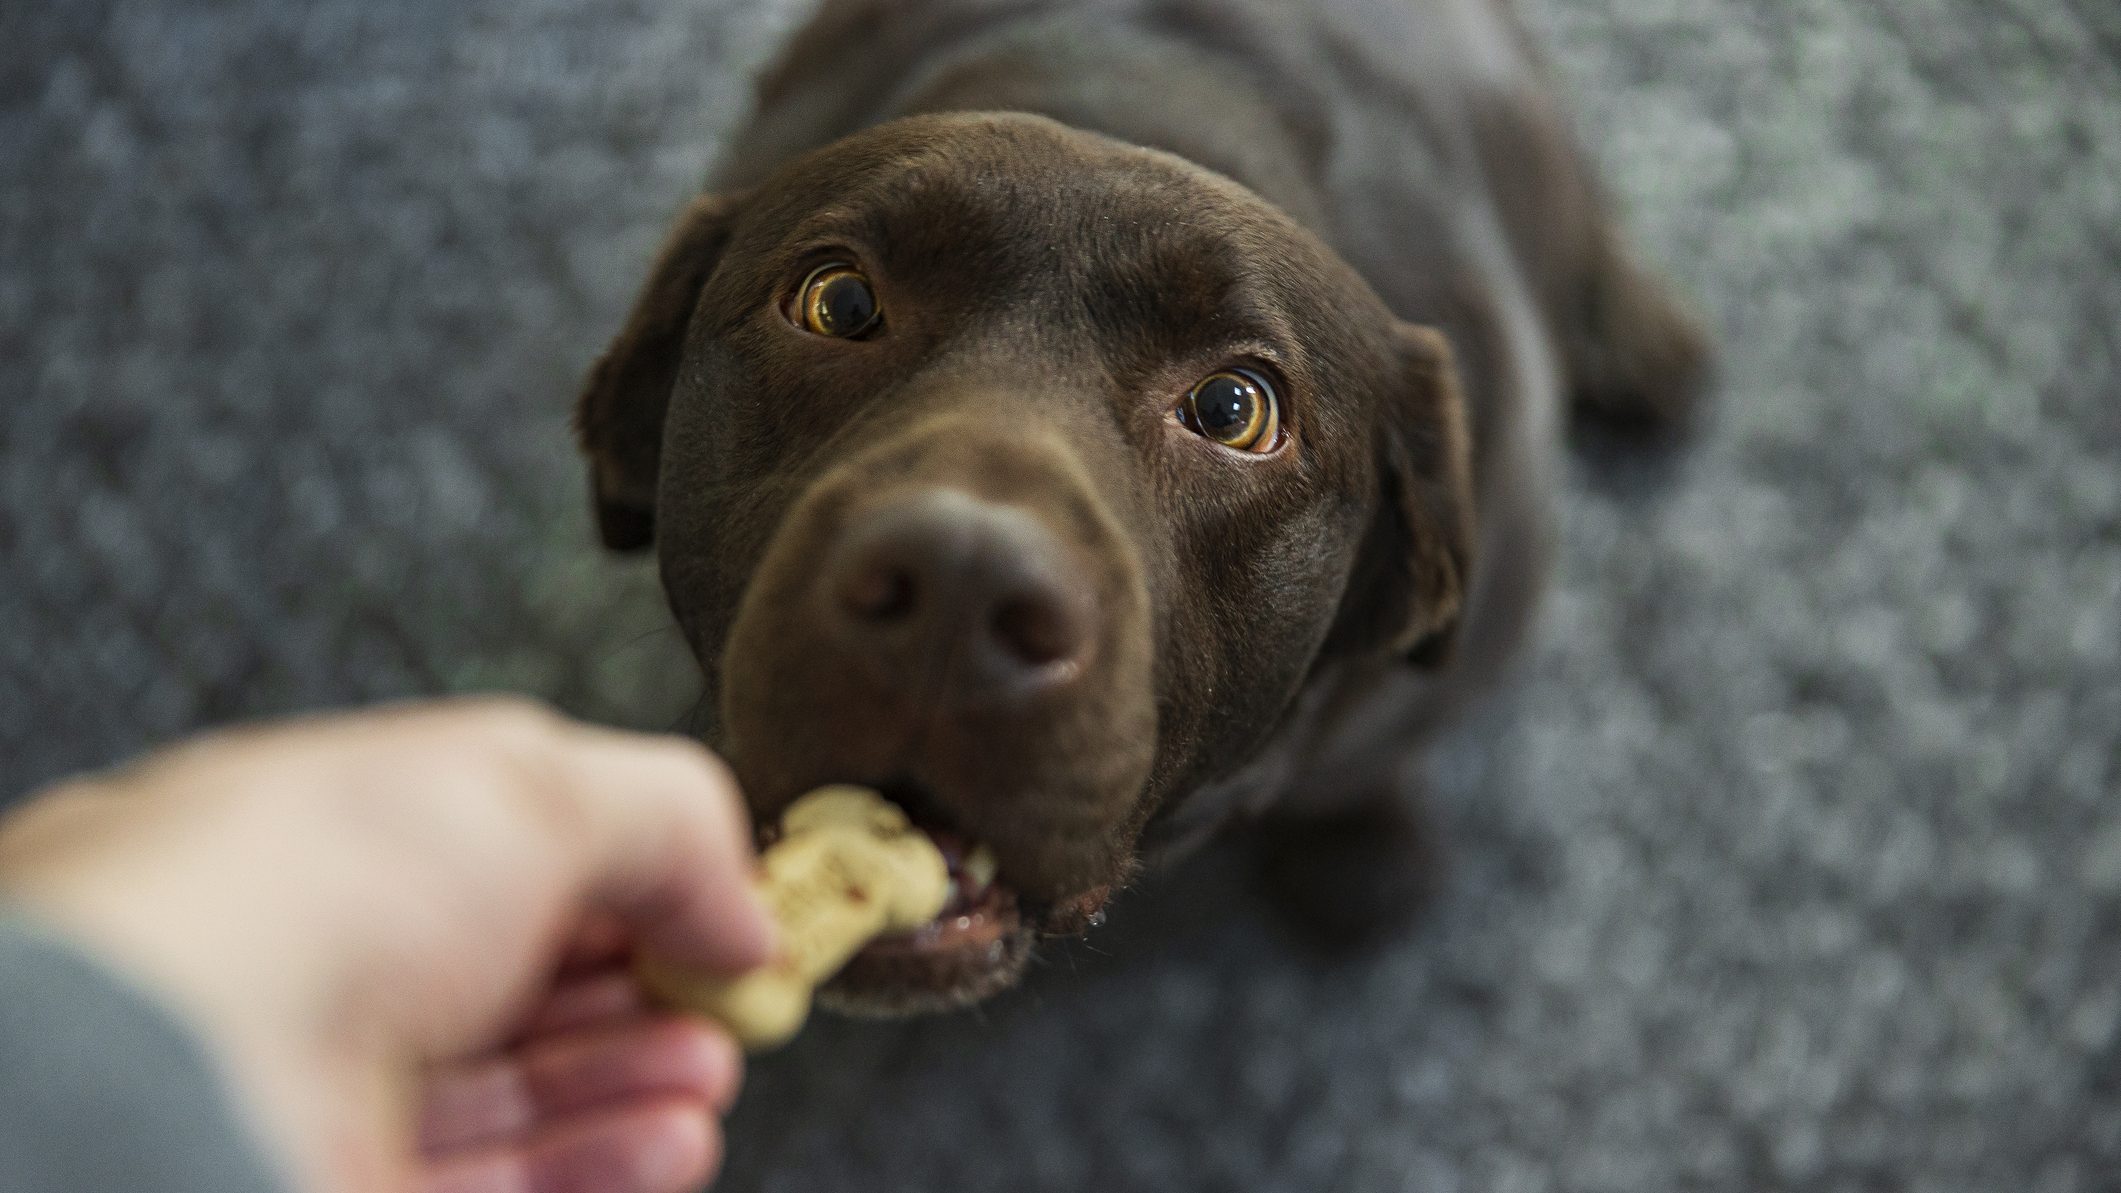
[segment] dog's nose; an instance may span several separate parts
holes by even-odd
[[[1094,596],[1052,533],[1028,511],[985,501],[955,489],[938,489],[885,504],[848,526],[823,569],[830,612],[845,633],[847,646],[885,686],[957,706],[1018,700],[1065,685],[1083,672],[1093,645]]]

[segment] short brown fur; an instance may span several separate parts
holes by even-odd
[[[845,780],[892,784],[924,815],[991,844],[1029,911],[1024,931],[992,959],[940,968],[858,965],[841,985],[844,1002],[888,1011],[978,998],[1014,980],[1035,931],[1079,929],[1085,900],[1234,819],[1302,815],[1269,871],[1322,939],[1375,934],[1426,884],[1405,760],[1503,668],[1534,608],[1548,548],[1557,402],[1571,388],[1600,413],[1664,424],[1683,419],[1705,355],[1696,325],[1624,254],[1513,23],[1479,0],[1265,4],[839,0],[793,42],[715,190],[686,209],[621,334],[591,375],[578,418],[606,543],[658,549],[666,591],[718,704],[709,739],[729,754],[761,823],[810,785]],[[994,703],[954,701],[949,657],[919,676],[879,665],[820,577],[859,528],[948,490],[978,519],[1016,518],[1094,620],[1067,683]],[[1232,362],[1270,371],[1286,397],[1287,447],[1249,459],[1190,433],[1171,414],[1190,384]],[[806,334],[787,317],[792,287],[826,259],[858,262],[886,313],[874,338],[842,342]],[[1349,842],[1374,877],[1348,881]]]

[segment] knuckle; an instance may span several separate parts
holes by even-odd
[[[454,701],[439,713],[443,741],[427,752],[428,782],[466,791],[480,791],[542,822],[569,820],[569,809],[565,718],[544,703],[515,695],[465,697]]]
[[[561,715],[541,702],[519,696],[481,696],[453,700],[437,712],[431,727],[440,731],[449,750],[467,749],[491,759],[529,762],[551,755],[563,740],[567,723]]]
[[[702,744],[687,739],[671,738],[653,743],[652,747],[677,766],[683,767],[696,773],[709,783],[719,788],[735,789],[736,783],[734,774],[725,760]]]
[[[520,695],[491,695],[464,698],[460,706],[461,714],[471,720],[484,732],[498,738],[513,740],[530,740],[553,736],[563,728],[565,722],[558,712],[542,701]]]
[[[726,761],[703,745],[685,740],[669,740],[652,746],[672,768],[673,773],[679,775],[703,797],[686,801],[686,806],[713,825],[717,832],[739,830],[748,818],[738,780]]]
[[[539,841],[570,842],[583,839],[591,830],[591,814],[578,796],[565,758],[559,752],[514,748],[496,748],[481,758],[480,779],[495,801],[495,810],[514,828],[530,830]]]

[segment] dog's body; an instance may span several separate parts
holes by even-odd
[[[758,109],[710,189],[718,195],[786,195],[791,187],[887,197],[899,233],[924,210],[966,222],[967,272],[1051,270],[1050,292],[1075,291],[1017,339],[999,340],[932,301],[899,327],[935,326],[933,348],[888,365],[944,378],[912,389],[968,442],[992,430],[956,393],[1026,374],[1068,375],[1124,404],[1143,386],[1107,351],[1095,369],[1066,374],[1114,335],[1093,302],[1167,277],[1174,299],[1212,292],[1206,313],[1157,342],[1183,345],[1228,306],[1261,315],[1258,358],[1283,363],[1304,404],[1283,461],[1229,474],[1231,487],[1262,486],[1247,521],[1288,519],[1287,535],[1239,538],[1189,502],[1218,475],[1144,456],[1173,450],[1097,407],[1054,416],[1051,451],[1031,445],[998,476],[931,444],[878,463],[865,438],[787,425],[754,445],[710,446],[733,416],[725,403],[703,428],[688,391],[788,385],[789,364],[751,360],[749,324],[694,315],[691,293],[724,285],[723,244],[765,243],[768,219],[803,228],[790,201],[752,199],[736,225],[719,199],[680,234],[584,403],[608,540],[639,546],[652,516],[672,600],[725,707],[718,732],[765,816],[811,780],[888,780],[910,765],[950,822],[1006,839],[1029,812],[992,813],[963,792],[1029,784],[1094,814],[1109,843],[1054,864],[1043,846],[1018,841],[1002,869],[1027,876],[1048,930],[1068,930],[1132,864],[1178,852],[1236,817],[1289,816],[1280,878],[1326,928],[1364,929],[1420,879],[1408,801],[1416,756],[1434,729],[1497,677],[1529,622],[1546,567],[1565,404],[1661,425],[1684,416],[1704,354],[1695,327],[1628,258],[1517,26],[1494,0],[1088,0],[833,0],[766,76]],[[1026,541],[1025,559],[1096,560],[1095,580],[1056,605],[1097,611],[1081,654],[1096,699],[1041,705],[1038,718],[888,734],[888,745],[851,744],[866,706],[808,713],[847,648],[786,644],[811,632],[776,611],[808,607],[796,557],[830,562],[867,492],[913,473],[1035,518],[1034,543],[978,510],[971,517],[996,544]],[[1216,660],[1233,608],[1275,622],[1276,643]],[[625,413],[658,344],[683,338],[685,358],[647,368],[646,389],[675,391],[670,412]],[[708,509],[690,491],[746,482],[779,493],[738,514]],[[1386,430],[1364,430],[1343,394],[1404,385],[1420,400],[1377,399]],[[955,982],[947,997],[975,997],[1014,976],[1015,950],[1000,975]],[[959,764],[1000,738],[1032,761]],[[970,310],[1016,311],[1012,290],[982,290]],[[1216,258],[1213,283],[1191,279],[1185,253]],[[1021,204],[1041,178],[1060,217]],[[1274,465],[1306,474],[1270,492]],[[1002,437],[967,458],[1016,452]],[[956,113],[1033,113],[1045,123]],[[894,182],[907,168],[947,181]],[[715,244],[684,268],[685,244]]]

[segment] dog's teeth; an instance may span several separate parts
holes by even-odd
[[[992,884],[998,873],[998,864],[991,850],[983,844],[973,848],[962,861],[961,872],[971,883],[975,890],[983,891]]]

